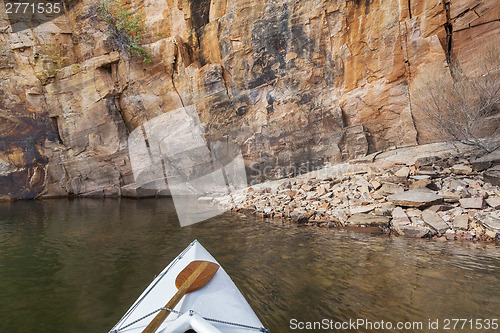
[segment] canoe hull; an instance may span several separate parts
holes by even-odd
[[[212,279],[201,289],[188,294],[178,303],[157,332],[162,333],[173,332],[171,328],[182,320],[190,319],[179,319],[183,314],[191,312],[198,315],[219,331],[230,333],[241,333],[256,332],[258,328],[264,327],[224,269],[220,267]],[[191,262],[197,260],[203,260],[218,263],[211,255],[196,239],[156,277],[122,318],[110,332],[140,333],[149,323],[159,311],[177,291],[174,281],[179,273]],[[234,323],[242,326],[231,325],[223,322]],[[197,332],[204,333],[200,328]],[[207,329],[206,333],[213,333]]]

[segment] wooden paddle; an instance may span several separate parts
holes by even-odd
[[[178,275],[175,281],[176,286],[179,290],[177,292],[164,307],[166,308],[173,309],[185,294],[195,291],[203,287],[213,278],[219,267],[217,264],[207,261],[193,261],[184,268]],[[168,316],[170,311],[162,309],[142,332],[143,333],[154,333],[161,325]]]

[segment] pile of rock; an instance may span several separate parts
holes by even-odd
[[[334,227],[346,226],[361,227],[376,227],[384,231],[414,237],[437,237],[441,239],[463,239],[500,240],[500,190],[495,177],[489,177],[488,172],[494,175],[496,170],[491,170],[492,165],[471,162],[467,159],[453,158],[427,157],[418,159],[414,164],[395,164],[380,172],[375,172],[371,169],[334,178],[319,179],[314,177],[304,177],[284,181],[278,186],[249,188],[237,205],[236,211],[255,214],[262,217],[290,219],[300,224]],[[484,166],[491,169],[484,172]]]

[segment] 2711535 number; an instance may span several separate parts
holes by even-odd
[[[498,319],[444,319],[443,324],[444,324],[443,329],[446,330],[462,330],[466,329],[471,330],[497,330],[499,327]]]
[[[61,4],[57,2],[51,3],[50,2],[44,3],[39,3],[35,4],[35,3],[16,2],[12,3],[8,2],[5,3],[6,13],[9,14],[33,14],[37,13],[42,14],[44,13],[49,14],[56,14],[60,13],[62,9]]]

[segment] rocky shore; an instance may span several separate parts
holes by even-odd
[[[441,240],[471,240],[500,241],[500,151],[478,158],[471,153],[454,154],[446,153],[412,159],[405,158],[409,152],[393,153],[376,160],[378,154],[346,164],[284,180],[265,183],[253,186],[236,196],[233,211],[262,217],[288,220],[303,225],[326,227],[344,227],[375,231],[419,238],[435,238]]]

